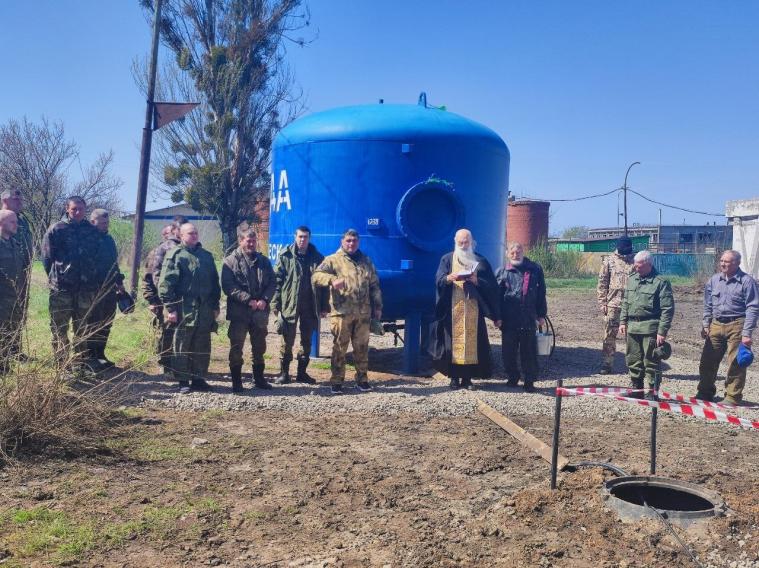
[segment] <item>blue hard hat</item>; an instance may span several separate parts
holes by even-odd
[[[750,348],[743,344],[739,345],[738,353],[736,359],[739,366],[742,367],[748,367],[753,361],[754,357],[753,353]]]

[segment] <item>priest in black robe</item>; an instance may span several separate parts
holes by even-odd
[[[429,351],[436,369],[450,378],[450,387],[472,389],[472,378],[488,378],[491,374],[490,348],[485,318],[492,319],[497,327],[501,326],[497,284],[491,266],[485,257],[475,252],[475,242],[469,229],[461,229],[454,235],[455,249],[441,258],[436,277],[436,297],[435,318],[432,324]]]

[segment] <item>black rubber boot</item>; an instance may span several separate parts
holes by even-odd
[[[534,386],[534,382],[530,380],[525,380],[523,386],[523,390],[528,393],[532,393],[536,392],[536,390]]]
[[[298,363],[296,382],[304,383],[309,384],[314,384],[316,383],[315,379],[314,379],[307,374],[306,370],[309,363],[309,358],[298,359],[297,365]]]
[[[282,359],[280,365],[280,375],[275,378],[274,383],[277,384],[287,384],[291,382],[289,374],[289,368],[290,360],[286,359]],[[255,366],[254,371],[255,373]]]
[[[253,375],[254,387],[262,389],[273,389],[272,385],[268,383],[264,377],[264,364],[257,364],[253,366]]]
[[[190,383],[190,390],[200,392],[208,392],[212,391],[212,387],[203,379],[193,379]]]
[[[449,388],[452,390],[458,390],[460,387],[460,382],[459,378],[450,378]]]
[[[644,387],[643,380],[637,379],[639,380],[631,380],[631,388],[637,390],[642,390]],[[643,399],[644,397],[644,392],[637,392],[635,393],[631,393],[627,396],[630,398]]]
[[[471,378],[466,377],[468,378],[462,378],[461,381],[461,389],[470,390],[475,390],[475,388],[472,382]]]
[[[230,368],[230,372],[232,380],[232,393],[239,393],[243,392],[242,373],[242,366],[235,366]]]

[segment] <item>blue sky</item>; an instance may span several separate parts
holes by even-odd
[[[304,48],[290,47],[289,57],[310,111],[378,101],[415,103],[420,90],[427,91],[430,102],[488,125],[502,136],[512,152],[511,188],[516,194],[551,199],[599,193],[621,186],[628,164],[641,161],[630,173],[629,186],[658,200],[693,209],[722,213],[725,200],[759,196],[759,33],[759,2],[716,2],[510,1],[312,0],[311,44]],[[133,209],[144,104],[131,78],[131,61],[148,53],[150,30],[136,0],[8,0],[0,2],[1,42],[6,78],[0,91],[0,121],[25,115],[36,120],[42,114],[65,123],[69,135],[81,145],[84,163],[111,147],[115,152],[116,172],[124,181],[123,202]],[[616,224],[617,198],[613,196],[577,203],[552,204],[551,232],[573,225],[608,226]],[[630,196],[630,222],[656,222],[659,207]],[[663,209],[664,223],[725,220]]]

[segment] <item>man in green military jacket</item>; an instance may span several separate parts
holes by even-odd
[[[243,391],[241,373],[243,362],[243,348],[248,334],[252,347],[253,369],[253,380],[255,387],[263,389],[271,389],[271,385],[264,378],[266,339],[270,305],[275,289],[276,284],[273,270],[269,259],[257,251],[257,237],[254,227],[244,221],[237,229],[239,246],[226,257],[222,266],[222,288],[227,297],[227,310],[226,317],[229,322],[228,335],[230,342],[229,361],[233,392],[239,393]]]
[[[320,318],[328,303],[328,291],[324,288],[317,289],[312,283],[311,276],[325,258],[310,241],[311,231],[307,226],[301,226],[296,229],[294,242],[280,253],[274,270],[277,284],[276,292],[272,300],[272,309],[274,316],[281,318],[283,340],[280,355],[280,376],[274,381],[278,384],[290,383],[289,366],[293,358],[293,347],[298,325],[300,329],[300,345],[297,355],[297,370],[296,381],[311,384],[316,382],[306,372],[310,359],[313,332],[318,329]]]
[[[22,251],[13,237],[17,232],[17,215],[12,211],[3,209],[0,213],[0,375],[7,373],[10,367],[13,346],[16,342],[16,338],[21,332],[22,315],[20,298],[23,292],[24,280],[24,260]]]
[[[23,267],[23,274],[22,287],[19,298],[20,325],[23,326],[27,315],[31,273],[31,264],[33,259],[34,241],[29,221],[23,213],[23,199],[20,190],[11,187],[3,192],[0,196],[3,210],[13,211],[16,215],[18,228],[16,233],[12,238],[20,248]],[[21,351],[21,332],[13,336],[13,343],[10,348],[12,354],[20,360],[26,360],[27,356]]]
[[[650,389],[654,388],[659,370],[659,359],[653,351],[664,344],[673,319],[675,307],[670,283],[659,275],[653,267],[653,256],[647,251],[641,251],[634,256],[634,274],[629,277],[625,290],[621,308],[619,332],[621,336],[627,336],[626,349],[626,361],[634,389],[644,389],[644,376]]]
[[[218,273],[213,255],[201,246],[196,227],[188,222],[180,227],[180,244],[167,252],[163,265],[159,285],[159,296],[167,312],[166,323],[175,327],[172,371],[179,384],[182,393],[192,390],[206,391],[211,389],[205,380],[210,362],[211,342],[211,332],[216,328],[221,292]]]

